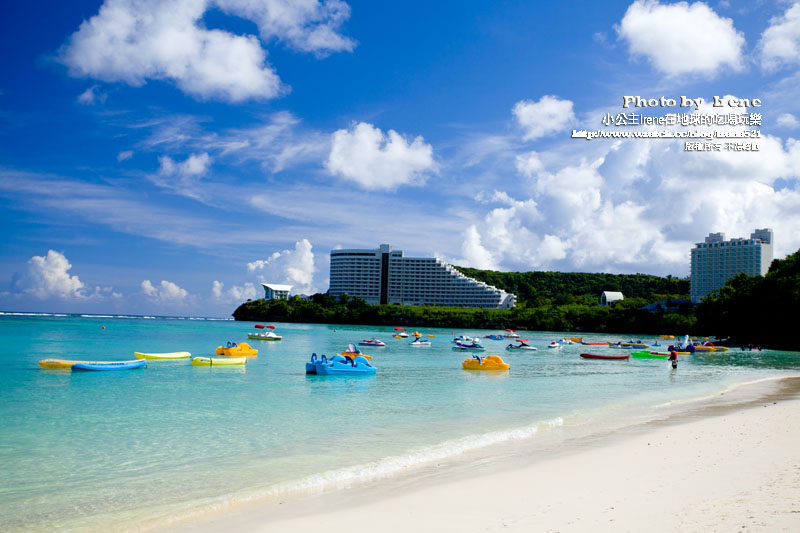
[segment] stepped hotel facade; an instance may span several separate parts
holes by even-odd
[[[381,244],[377,249],[346,249],[332,250],[330,254],[330,287],[328,294],[336,298],[343,294],[364,299],[367,303],[485,308],[513,308],[515,301],[515,296],[497,288],[464,275],[450,265],[437,258],[423,258],[405,257],[402,250],[393,250],[390,244]]]
[[[769,228],[755,230],[748,238],[736,238],[726,241],[724,233],[710,233],[702,243],[698,243],[691,251],[691,265],[690,294],[692,302],[697,303],[714,290],[722,287],[728,279],[740,273],[753,276],[766,274],[773,259],[773,231]]]

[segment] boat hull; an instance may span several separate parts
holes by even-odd
[[[579,356],[585,359],[608,360],[625,360],[630,358],[631,354],[617,355],[607,355],[595,354],[583,353]]]
[[[155,360],[180,359],[186,359],[191,357],[190,352],[182,352],[160,353],[147,353],[135,352],[134,354],[137,359]]]
[[[146,361],[143,359],[135,359],[137,360],[110,362],[77,362],[72,365],[72,371],[107,371],[130,370],[146,367]]]
[[[192,358],[192,364],[196,366],[221,366],[242,365],[246,364],[247,358],[243,356],[241,357],[227,357],[221,358],[199,357]]]

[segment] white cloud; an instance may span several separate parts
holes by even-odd
[[[526,100],[517,102],[513,108],[512,112],[520,126],[524,131],[523,140],[530,140],[542,137],[562,130],[576,120],[573,111],[573,102],[566,100],[562,100],[555,96],[545,95],[537,102]]]
[[[419,184],[424,182],[426,173],[438,171],[433,156],[433,149],[420,135],[409,143],[397,132],[389,130],[386,136],[381,130],[370,124],[361,122],[353,125],[349,130],[341,129],[333,134],[330,154],[325,164],[330,173],[352,181],[366,189],[393,189],[400,185]]]
[[[261,36],[264,40],[277,39],[285,42],[295,49],[323,56],[335,51],[352,51],[356,45],[353,40],[338,34],[339,26],[350,17],[350,6],[339,0],[329,0],[321,2],[314,0],[292,1],[234,0],[218,0],[214,2],[224,11],[253,21],[258,24]]]
[[[89,88],[78,96],[78,102],[84,105],[91,105],[95,103],[105,103],[107,96],[105,93],[98,92],[98,85],[94,85]]]
[[[475,225],[471,225],[465,230],[462,251],[466,265],[474,268],[490,270],[496,270],[497,267],[491,253],[481,244],[481,237]]]
[[[516,163],[516,167],[519,173],[527,177],[532,177],[544,169],[543,164],[539,158],[537,152],[533,151],[526,154],[517,155],[515,159]]]
[[[148,280],[143,280],[141,284],[142,292],[151,299],[163,302],[181,303],[188,297],[188,292],[171,281],[162,280],[159,287],[155,286]]]
[[[149,80],[164,80],[174,82],[183,92],[202,99],[220,99],[232,102],[277,97],[287,90],[266,60],[266,53],[258,39],[251,35],[238,35],[218,29],[206,29],[202,22],[203,16],[209,9],[218,8],[227,13],[253,20],[264,37],[283,40],[299,50],[315,52],[321,55],[338,50],[351,50],[355,44],[335,31],[349,15],[348,4],[335,0],[322,3],[311,0],[300,3],[287,0],[254,1],[244,0],[176,0],[169,2],[158,0],[106,0],[96,15],[83,22],[60,52],[60,59],[75,77],[89,77],[109,82],[122,82],[139,87]]]
[[[781,127],[792,128],[797,128],[800,126],[800,122],[793,114],[785,113],[778,116],[777,121],[777,125]]]
[[[776,237],[775,257],[800,249],[800,140],[784,140],[762,132],[758,152],[686,152],[681,141],[635,139],[590,145],[599,156],[585,159],[586,148],[576,147],[566,141],[548,151],[524,152],[515,157],[516,169],[525,180],[508,190],[480,196],[485,202],[497,204],[478,219],[465,235],[463,252],[467,262],[505,270],[528,270],[601,271],[688,275],[688,250],[709,232],[723,231],[729,236],[747,236],[754,228],[773,227]],[[728,112],[706,103],[698,112],[708,114]],[[742,128],[718,127],[720,131]],[[783,117],[780,122],[791,123],[791,119]]]
[[[737,71],[742,69],[742,52],[745,42],[743,34],[736,30],[731,19],[720,16],[703,2],[688,3],[662,4],[655,0],[636,0],[627,10],[617,29],[618,35],[628,42],[631,55],[645,56],[656,69],[670,76],[693,74],[712,75],[725,66]]]
[[[11,291],[3,294],[29,295],[41,300],[56,299],[77,302],[89,302],[102,300],[106,298],[121,298],[121,294],[114,291],[112,287],[89,287],[75,275],[69,275],[72,266],[64,254],[50,249],[46,256],[33,256],[27,263],[27,270],[22,274],[15,274],[12,280]]]
[[[214,299],[218,301],[233,302],[243,302],[249,299],[255,299],[257,296],[257,292],[253,283],[248,282],[241,286],[233,286],[227,290],[224,289],[224,283],[214,280],[212,284],[212,294]]]
[[[23,292],[29,293],[40,299],[45,299],[54,297],[62,299],[86,299],[86,285],[75,275],[70,276],[69,271],[72,266],[63,254],[50,249],[46,256],[33,256],[28,262],[28,279],[24,283]]]
[[[770,25],[762,34],[758,47],[762,68],[768,71],[773,71],[783,66],[796,64],[800,63],[800,3],[795,3],[780,17],[775,17],[770,21]]]
[[[247,264],[248,272],[259,272],[259,278],[262,282],[288,284],[293,285],[292,294],[318,292],[312,285],[314,272],[316,271],[311,243],[306,238],[295,243],[295,249],[273,253],[268,259],[251,262]]]
[[[126,150],[124,151],[120,151],[117,155],[117,161],[120,162],[125,161],[131,159],[134,153],[132,150]]]
[[[211,158],[208,153],[192,154],[182,162],[177,162],[168,156],[159,157],[160,168],[157,175],[150,178],[159,185],[173,190],[183,195],[197,199],[202,199],[203,194],[198,185],[201,178],[207,173],[211,163]]]

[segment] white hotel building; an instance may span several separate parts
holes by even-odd
[[[710,233],[703,243],[698,243],[691,251],[691,286],[690,290],[691,300],[696,303],[715,289],[721,288],[729,278],[741,273],[753,276],[766,274],[773,258],[773,231],[769,228],[754,230],[749,239],[737,238],[726,241],[723,233]]]
[[[370,304],[390,304],[490,308],[513,308],[515,296],[495,287],[465,276],[450,265],[436,258],[420,258],[404,257],[402,250],[393,250],[390,244],[382,244],[378,249],[346,249],[332,250],[330,254],[330,287],[328,294],[335,297],[345,294],[363,299]]]

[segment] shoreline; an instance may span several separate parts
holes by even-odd
[[[531,531],[576,531],[603,528],[697,531],[738,527],[800,530],[800,450],[794,451],[800,441],[800,377],[780,377],[741,385],[685,405],[665,406],[664,416],[606,431],[571,438],[548,450],[518,444],[503,446],[500,453],[416,469],[412,472],[342,488],[239,505],[225,511],[169,525],[170,531],[205,532],[228,530],[267,531],[312,531],[322,526],[331,531],[367,531],[379,524],[381,530],[472,531],[526,530]]]

